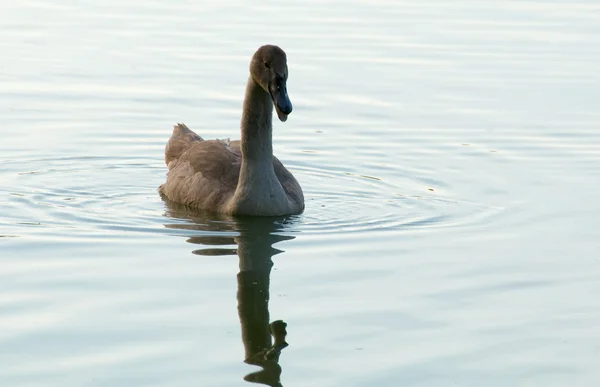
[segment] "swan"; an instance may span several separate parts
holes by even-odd
[[[202,210],[233,215],[274,216],[297,214],[303,212],[305,206],[302,189],[296,179],[273,154],[272,135],[272,124],[273,106],[280,121],[285,122],[292,109],[286,86],[288,71],[286,54],[280,47],[273,45],[263,45],[255,52],[250,63],[250,75],[247,82],[241,121],[241,140],[236,141],[222,140],[205,140],[182,123],[176,124],[165,148],[165,159],[168,169],[166,182],[159,187],[160,194],[171,201]]]

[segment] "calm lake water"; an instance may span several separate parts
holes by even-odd
[[[75,0],[55,2],[22,0],[0,4],[0,386],[249,386],[249,381],[286,386],[597,386],[600,381],[600,108],[600,3],[596,1],[297,1],[229,2]],[[251,54],[263,43],[278,44],[287,51],[290,73],[288,88],[295,109],[286,123],[275,122],[274,151],[300,181],[306,196],[305,214],[281,219],[236,219],[196,213],[163,202],[155,189],[165,180],[164,147],[175,122],[184,122],[206,138],[238,138],[242,100]],[[268,330],[272,321],[276,338],[274,344]]]

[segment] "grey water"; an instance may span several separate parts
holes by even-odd
[[[0,4],[0,386],[247,386],[253,383],[275,386],[596,386],[600,381],[600,108],[600,1],[259,1],[59,1],[23,0]],[[305,189],[306,209],[302,215],[273,219],[236,218],[199,213],[162,201],[155,189],[165,180],[164,147],[176,122],[183,122],[206,138],[239,138],[239,122],[249,59],[258,46],[268,43],[280,45],[288,54],[288,90],[295,109],[286,123],[274,123],[274,151]]]

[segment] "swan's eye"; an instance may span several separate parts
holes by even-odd
[[[270,68],[270,64],[268,62],[264,62],[265,67],[268,69]]]

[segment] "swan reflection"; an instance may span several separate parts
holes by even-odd
[[[165,227],[202,231],[199,234],[188,238],[187,242],[201,246],[193,251],[194,254],[210,256],[227,255],[239,255],[239,272],[237,276],[238,289],[237,296],[242,338],[245,350],[244,361],[248,364],[259,366],[260,370],[250,373],[243,378],[247,381],[272,386],[282,386],[280,379],[282,371],[279,361],[281,352],[286,346],[287,324],[281,320],[270,321],[270,315],[268,306],[269,296],[270,275],[273,264],[272,257],[282,252],[272,246],[283,240],[294,239],[294,236],[279,234],[294,221],[293,217],[266,218],[262,217],[231,217],[226,215],[210,214],[194,211],[176,204],[167,202],[167,216],[174,219],[184,219],[189,222],[178,224],[173,222]]]

